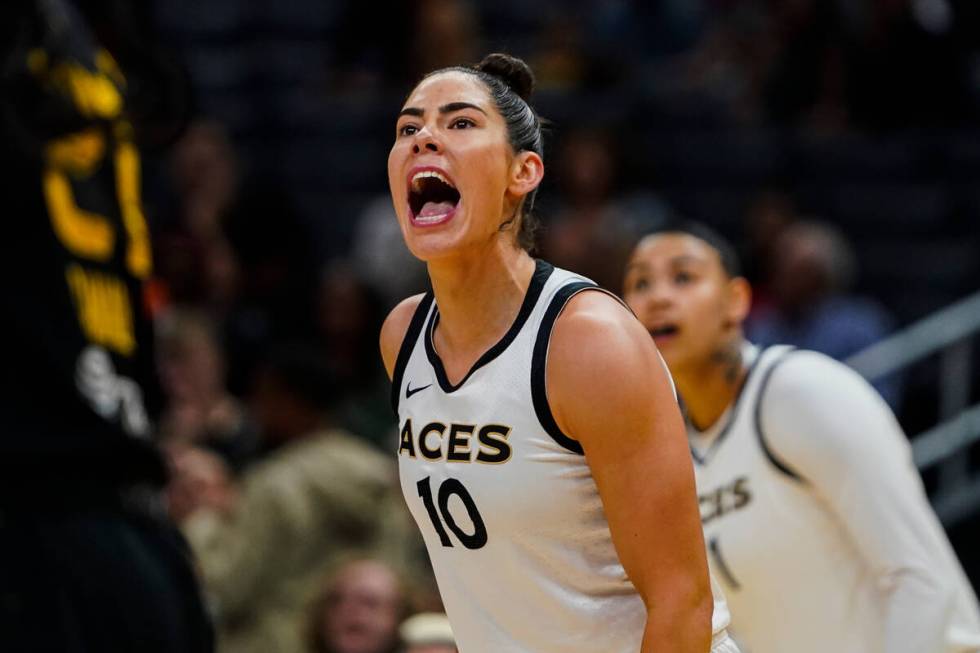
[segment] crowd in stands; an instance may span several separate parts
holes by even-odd
[[[976,286],[980,209],[980,10],[971,0],[577,0],[570,2],[423,0],[387,3],[169,0],[155,4],[154,19],[169,48],[187,67],[196,113],[172,149],[148,157],[146,199],[155,240],[154,300],[159,309],[157,354],[164,404],[159,426],[174,471],[168,502],[198,558],[223,650],[337,653],[447,653],[454,650],[420,538],[401,500],[393,453],[397,435],[376,343],[381,321],[396,301],[426,288],[425,270],[403,244],[386,189],[385,160],[401,98],[419,74],[442,66],[476,61],[488,50],[506,50],[528,59],[538,76],[539,110],[553,121],[545,158],[548,175],[538,203],[540,256],[619,291],[624,257],[639,236],[677,216],[708,222],[739,244],[756,295],[748,335],[760,344],[790,343],[844,358]],[[899,413],[920,414],[923,381],[888,379],[878,388]]]

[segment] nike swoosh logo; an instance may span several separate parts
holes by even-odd
[[[410,381],[406,388],[406,399],[410,398],[413,395],[432,386],[432,383],[427,385],[415,388],[411,388],[411,383]]]

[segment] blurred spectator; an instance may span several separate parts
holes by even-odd
[[[837,229],[827,224],[814,221],[802,221],[786,227],[774,241],[769,271],[770,306],[761,306],[751,315],[747,325],[748,339],[760,345],[782,343],[820,352],[841,360],[882,339],[891,329],[891,319],[880,305],[869,299],[848,294],[857,273],[857,261],[851,246]],[[876,386],[893,407],[898,401],[898,388],[893,380]]]
[[[356,559],[343,565],[332,575],[318,599],[312,603],[309,653],[395,653],[398,645],[398,624],[407,612],[407,596],[394,569],[382,562],[370,559]]]
[[[390,384],[378,357],[378,336],[385,314],[386,307],[379,296],[347,262],[338,261],[327,267],[321,279],[315,317],[319,335],[324,343],[326,355],[335,369],[342,392],[334,412],[338,424],[350,431],[366,438],[387,451],[394,446],[394,423],[390,411]]]
[[[171,504],[179,509],[182,526],[199,560],[206,588],[213,601],[219,628],[219,650],[241,652],[301,652],[304,612],[317,589],[318,578],[347,551],[374,551],[382,558],[404,566],[420,547],[418,534],[408,518],[397,484],[393,461],[351,435],[332,426],[331,409],[341,391],[334,371],[324,362],[318,350],[296,345],[274,350],[256,373],[251,407],[272,450],[268,458],[250,467],[236,484],[216,457],[198,448],[177,452],[174,463],[176,474],[171,490]]]
[[[315,278],[310,231],[296,212],[292,198],[272,183],[242,184],[242,166],[222,124],[207,119],[194,122],[176,145],[168,167],[173,191],[171,214],[156,231],[158,274],[171,303],[196,307],[210,314],[220,325],[227,355],[229,389],[240,394],[246,390],[241,381],[249,377],[259,354],[274,340],[304,335],[311,318],[310,301]]]
[[[413,4],[415,8],[415,25],[411,54],[414,76],[418,77],[431,71],[450,66],[475,63],[482,55],[480,44],[480,36],[481,32],[478,28],[478,17],[471,3],[467,0],[419,0]]]
[[[605,288],[616,290],[621,282],[620,274],[630,247],[640,234],[650,230],[666,218],[666,210],[654,196],[633,203],[615,195],[618,172],[616,163],[618,159],[610,135],[604,131],[583,129],[569,133],[555,159],[563,204],[558,207],[545,229],[541,239],[542,256],[560,267],[570,269],[589,277]]]
[[[399,628],[399,633],[404,646],[401,653],[456,653],[457,649],[454,636],[448,618],[442,613],[419,613],[405,620]]]
[[[238,187],[238,164],[234,151],[224,127],[217,122],[200,119],[191,124],[175,146],[171,158],[171,174],[177,195],[179,216],[183,227],[194,237],[201,240],[208,240],[221,236],[221,221],[236,198]]]
[[[572,90],[580,86],[588,76],[590,64],[583,42],[581,22],[570,15],[563,12],[554,14],[543,27],[538,37],[538,52],[530,64],[535,73],[538,88],[548,91],[553,90]]]
[[[235,301],[239,287],[241,271],[238,260],[226,236],[224,223],[237,197],[239,181],[238,162],[225,130],[219,123],[200,120],[190,126],[175,146],[170,162],[170,175],[175,195],[173,213],[158,231],[158,276],[163,282],[172,300],[176,303],[206,305],[213,312],[221,314]]]
[[[216,324],[200,310],[175,308],[167,312],[157,321],[158,367],[165,403],[159,422],[159,438],[168,447],[196,446],[205,447],[218,454],[236,474],[257,455],[259,447],[258,433],[254,423],[242,404],[225,387],[226,367]]]

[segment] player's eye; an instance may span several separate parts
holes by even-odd
[[[688,272],[682,271],[675,274],[674,278],[674,282],[678,285],[684,285],[694,280],[694,276]]]
[[[418,128],[416,125],[409,123],[401,126],[398,130],[398,136],[408,136],[413,135],[418,132]]]
[[[471,119],[467,118],[455,118],[450,124],[450,129],[466,129],[475,126],[476,123]]]
[[[648,289],[650,285],[648,280],[645,278],[641,278],[635,280],[631,286],[631,290],[638,292]]]

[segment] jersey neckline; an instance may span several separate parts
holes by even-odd
[[[502,354],[518,335],[537,303],[546,282],[554,270],[552,265],[540,259],[536,259],[534,272],[521,306],[515,320],[502,338],[483,354],[457,384],[452,384],[449,380],[443,364],[434,346],[434,333],[439,320],[439,312],[437,303],[433,308],[428,322],[424,330],[424,345],[428,359],[435,372],[436,378],[443,392],[452,393],[460,389],[478,369],[486,365]]]
[[[745,391],[753,377],[753,373],[759,366],[760,361],[769,348],[758,348],[755,357],[751,362],[732,402],[726,410],[727,420],[707,447],[701,452],[694,447],[689,438],[689,447],[692,457],[697,464],[702,466],[706,465],[725,439],[738,417]],[[685,424],[690,429],[698,430],[689,419],[681,401]]]

